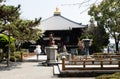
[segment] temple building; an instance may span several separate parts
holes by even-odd
[[[40,45],[45,44],[43,45],[48,46],[49,44],[49,34],[50,34],[52,33],[54,37],[55,41],[56,46],[57,45],[59,44],[63,45],[67,45],[66,46],[68,49],[77,47],[78,39],[81,35],[81,34],[86,27],[87,29],[87,25],[83,25],[80,23],[75,22],[69,19],[66,19],[68,18],[62,16],[60,11],[59,8],[56,8],[56,12],[55,10],[54,15],[46,19],[41,21],[40,27],[43,31],[44,29],[44,35],[40,41],[39,40],[39,44],[42,44]]]

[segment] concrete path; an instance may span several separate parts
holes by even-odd
[[[9,68],[5,67],[1,68],[3,67],[0,67],[0,79],[96,79],[94,78],[83,78],[79,77],[75,78],[76,77],[68,78],[70,77],[64,78],[63,77],[61,78],[57,77],[53,75],[53,67],[51,66],[42,66],[41,62],[17,62],[16,64],[15,62],[13,66]],[[36,57],[34,56],[32,57],[31,58],[31,59]]]
[[[39,55],[38,58],[39,61],[47,60],[47,55]],[[37,56],[35,54],[34,56],[27,57],[23,60],[37,60]]]

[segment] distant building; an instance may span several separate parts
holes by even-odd
[[[54,15],[46,19],[41,21],[40,27],[43,31],[44,29],[44,34],[43,38],[39,41],[37,42],[41,44],[41,45],[44,44],[46,46],[50,45],[49,44],[49,34],[52,33],[54,37],[55,41],[55,44],[66,45],[67,48],[73,48],[77,47],[78,39],[81,35],[81,34],[85,28],[86,29],[88,27],[87,25],[83,25],[80,23],[75,22],[62,16],[60,10],[59,12],[59,8],[56,8],[56,12],[55,10]]]

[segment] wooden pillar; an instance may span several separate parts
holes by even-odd
[[[101,55],[101,61],[103,59],[103,55]]]
[[[99,61],[102,62],[100,64],[102,69],[103,67],[103,61]]]
[[[93,59],[92,64],[94,64],[94,60]]]
[[[23,61],[23,53],[21,51],[20,55],[21,53],[21,61]]]
[[[74,60],[74,65],[78,64],[77,63],[77,60],[75,58]]]
[[[62,59],[62,70],[65,70],[65,56],[63,56]]]
[[[86,61],[84,59],[83,64],[83,68],[85,68]]]
[[[112,64],[112,56],[110,56],[110,64]]]
[[[73,53],[72,55],[72,60],[76,59],[75,58],[75,55]]]
[[[72,62],[73,60],[72,64],[76,64],[75,56],[76,55],[72,54]]]
[[[120,60],[118,61],[119,67],[120,69]]]

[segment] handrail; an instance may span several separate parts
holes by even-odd
[[[68,62],[75,62],[73,63],[65,63],[65,58],[63,58],[62,61],[62,70],[66,70],[75,69],[79,69],[83,70],[90,69],[100,69],[98,70],[103,69],[120,69],[120,60],[73,60]],[[118,65],[118,67],[104,67],[104,65]],[[75,65],[78,67],[71,67],[67,68],[66,65],[72,65],[70,66]],[[96,67],[98,68],[94,67],[92,67],[96,65],[99,65],[101,67]],[[90,68],[88,68],[87,65],[91,65],[93,66]],[[87,64],[87,62],[91,62],[91,64]],[[82,67],[77,66],[77,65],[81,65]],[[81,64],[77,63],[79,62],[83,63]],[[111,62],[106,64],[107,63],[104,62]],[[117,63],[112,63],[115,62]],[[97,62],[97,63],[96,64],[96,62]]]

